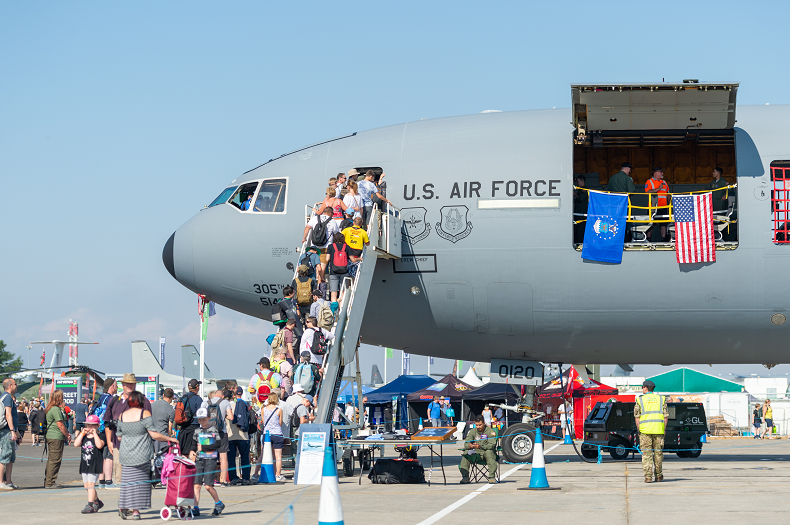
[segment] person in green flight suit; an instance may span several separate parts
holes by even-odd
[[[484,459],[489,469],[489,483],[496,483],[497,464],[496,453],[497,434],[495,429],[486,426],[484,418],[481,414],[475,420],[475,425],[470,431],[465,439],[464,452],[459,466],[462,476],[461,484],[466,484],[470,483],[469,474],[469,468],[471,463]]]
[[[621,166],[621,170],[617,173],[610,177],[608,184],[609,192],[626,193],[635,193],[636,189],[632,178],[630,175],[632,168],[631,164],[625,161]]]
[[[712,175],[713,179],[709,184],[705,186],[705,190],[712,190],[712,207],[714,212],[727,210],[728,206],[727,191],[726,189],[721,189],[729,185],[727,181],[722,177],[723,173],[723,168],[717,166],[713,171]]]

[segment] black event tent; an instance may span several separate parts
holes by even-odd
[[[428,406],[435,396],[449,398],[456,415],[454,422],[458,420],[461,408],[461,397],[464,392],[472,391],[471,387],[450,373],[448,375],[418,391],[408,395],[407,397],[409,404],[409,426],[412,431],[416,431],[418,427],[420,418],[427,419],[427,412]],[[424,427],[430,424],[424,421]]]
[[[407,428],[409,424],[408,405],[406,400],[406,396],[411,393],[433,384],[435,380],[426,375],[402,375],[381,387],[366,394],[367,400],[366,405],[391,405],[394,396],[398,400],[396,417],[397,421],[396,428]]]
[[[472,421],[477,416],[481,414],[486,403],[502,403],[510,405],[515,405],[520,397],[520,390],[518,386],[509,384],[499,383],[489,383],[481,387],[471,391],[462,393],[462,421]],[[506,418],[515,415],[509,411],[505,411]],[[492,412],[495,412],[497,408],[491,407]]]

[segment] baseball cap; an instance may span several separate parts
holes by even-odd
[[[313,396],[308,394],[307,394],[303,397],[310,402],[314,401],[313,400]]]
[[[300,265],[298,268],[299,271],[304,272],[308,272],[309,270],[309,268],[305,265]]]
[[[86,419],[86,424],[96,424],[96,425],[100,424],[100,421],[98,416],[94,415],[88,415]]]
[[[264,357],[262,357],[258,362],[259,365],[264,365],[262,366],[266,367],[270,366],[270,361],[268,358]]]
[[[243,395],[243,388],[239,386],[238,385],[235,391],[236,395],[240,395],[239,396]]]
[[[295,393],[304,392],[304,388],[299,383],[295,383],[292,388],[292,392]]]
[[[199,418],[207,418],[208,416],[208,412],[206,408],[202,407],[197,410],[196,417]]]
[[[632,166],[629,162],[625,162],[621,164],[621,168],[632,168]]]
[[[193,378],[188,382],[188,386],[189,388],[193,388],[201,384],[202,384],[202,382],[198,380]]]

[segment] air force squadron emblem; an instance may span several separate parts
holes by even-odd
[[[604,240],[608,240],[614,238],[619,228],[616,220],[609,216],[599,216],[593,225],[593,229],[598,238]]]
[[[453,243],[456,243],[470,234],[473,228],[472,223],[467,220],[468,210],[467,206],[460,205],[458,206],[446,206],[441,208],[441,221],[436,224],[436,231],[439,236]]]
[[[402,233],[402,237],[404,241],[413,244],[421,241],[428,237],[431,231],[431,225],[426,219],[427,210],[422,207],[415,207],[411,208],[403,208],[401,211],[401,217],[403,222]]]

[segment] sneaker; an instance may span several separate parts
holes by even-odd
[[[192,515],[195,517],[199,517],[200,515],[200,511],[199,507],[196,506],[192,508]]]
[[[242,484],[242,480],[239,478],[232,480],[230,483],[231,486],[237,486]]]
[[[220,515],[225,508],[225,504],[221,501],[216,503],[213,511],[212,514],[216,516]]]
[[[218,484],[222,487],[229,487],[230,485],[230,483],[228,482],[222,482]]]
[[[0,490],[14,490],[14,487],[11,485],[4,483],[0,483]]]
[[[242,484],[243,486],[247,486],[252,484],[250,480],[242,480]]]
[[[463,477],[460,482],[460,484],[470,484],[471,482],[469,478],[467,477]]]
[[[13,483],[9,483],[10,486],[14,488],[12,489],[19,489],[19,486],[18,486]]]
[[[97,510],[93,505],[92,503],[88,503],[85,507],[81,512],[83,514],[88,514],[97,512]]]
[[[98,512],[102,507],[103,509],[104,504],[101,500],[96,500],[93,504],[95,511],[96,512]]]
[[[284,476],[280,475],[279,476],[275,476],[277,477],[275,478],[277,482],[282,482],[286,481],[286,478]]]
[[[489,479],[488,483],[491,484],[496,484],[497,482],[498,481],[494,478],[490,478],[492,479]]]
[[[61,489],[64,487],[61,485],[56,484],[54,485],[46,486],[43,488],[48,489]]]
[[[105,486],[106,489],[118,490],[121,488],[117,485],[119,484],[110,483],[106,483]]]

